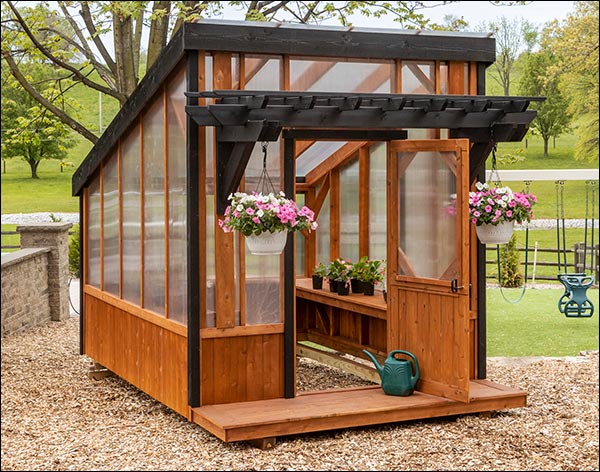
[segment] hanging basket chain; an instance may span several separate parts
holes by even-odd
[[[499,173],[497,169],[497,158],[496,154],[497,150],[497,144],[494,139],[493,134],[493,130],[491,138],[493,144],[492,147],[492,163],[490,176],[489,181],[494,183],[497,188],[501,186],[502,184]],[[493,180],[495,174],[497,180]]]
[[[256,192],[261,194],[266,195],[270,193],[276,193],[275,189],[267,171],[267,154],[268,142],[262,142],[263,162],[263,166],[262,171],[256,185]]]

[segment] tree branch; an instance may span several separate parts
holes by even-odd
[[[69,126],[94,144],[98,141],[98,137],[92,133],[84,126],[80,123],[72,118],[62,110],[57,107],[44,97],[35,89],[29,83],[25,78],[19,69],[18,65],[16,64],[9,51],[2,49],[2,56],[9,67],[13,75],[29,95],[60,119],[60,121]]]
[[[117,76],[116,64],[106,49],[98,34],[94,24],[91,13],[89,7],[87,0],[86,2],[81,2],[81,7],[80,13],[89,32],[93,40],[95,45],[106,63],[107,67],[110,69],[114,76]]]
[[[16,8],[11,1],[7,2],[7,3],[13,12],[19,24],[28,37],[32,42],[40,51],[43,54],[54,63],[64,69],[70,72],[82,82],[89,87],[111,96],[121,101],[127,98],[109,88],[102,86],[94,81],[90,80],[69,64],[61,60],[55,56],[40,42],[29,28]]]

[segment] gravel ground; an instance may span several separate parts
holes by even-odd
[[[471,415],[284,437],[279,438],[275,448],[263,451],[245,442],[226,444],[117,377],[91,381],[87,375],[90,359],[79,354],[78,338],[79,318],[73,317],[65,322],[53,322],[2,338],[1,415],[1,470],[411,470],[599,470],[599,380],[598,351],[582,353],[577,357],[557,359],[545,358],[489,359],[488,379],[529,391],[528,407],[495,412],[488,418]],[[357,378],[308,360],[299,360],[299,383],[304,388],[357,384]]]

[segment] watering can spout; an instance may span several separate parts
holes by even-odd
[[[381,379],[383,371],[383,367],[377,360],[369,351],[365,350],[362,351],[370,358],[370,359],[374,364],[377,370],[380,377]]]

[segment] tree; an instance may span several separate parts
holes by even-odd
[[[494,65],[497,75],[492,76],[499,84],[502,87],[504,96],[510,95],[511,76],[514,64],[523,48],[531,50],[536,41],[537,36],[537,32],[534,26],[526,20],[518,19],[511,20],[502,16],[498,22],[491,22],[482,28],[493,31],[496,41],[496,58]]]
[[[551,50],[557,59],[556,65],[550,69],[549,73],[559,77],[561,90],[569,100],[569,111],[578,118],[577,140],[574,154],[576,159],[593,161],[598,159],[599,133],[599,121],[598,117],[599,99],[599,3],[595,1],[581,1],[575,3],[575,11],[562,22],[553,22],[544,39],[544,45]]]
[[[89,1],[66,1],[29,3],[18,7],[15,1],[2,2],[2,56],[6,65],[23,88],[41,105],[67,125],[94,144],[99,137],[60,104],[60,99],[53,101],[47,100],[25,76],[23,66],[36,61],[51,64],[57,70],[56,89],[66,89],[65,83],[79,83],[112,97],[124,104],[138,82],[143,71],[148,70],[167,43],[183,22],[202,17],[209,18],[222,14],[226,5],[243,10],[247,21],[285,21],[299,23],[317,23],[332,19],[349,26],[352,15],[380,17],[384,15],[391,15],[401,28],[448,29],[452,24],[442,26],[432,23],[422,12],[431,7],[420,1],[318,1],[310,2],[288,1],[185,1],[181,2],[163,1],[129,1],[111,2]],[[493,5],[516,5],[528,3],[521,1],[501,2],[493,0]],[[142,31],[146,26],[149,31],[145,49],[142,44]],[[116,52],[112,55],[106,41],[107,37],[111,39]]]
[[[571,116],[568,110],[568,102],[562,94],[559,88],[559,77],[548,72],[557,62],[553,54],[545,50],[527,54],[520,81],[520,90],[523,95],[536,96],[543,96],[547,99],[542,102],[532,102],[531,109],[537,109],[537,115],[532,124],[532,128],[541,135],[544,141],[544,156],[548,157],[548,144],[551,137],[556,137],[568,130]]]

